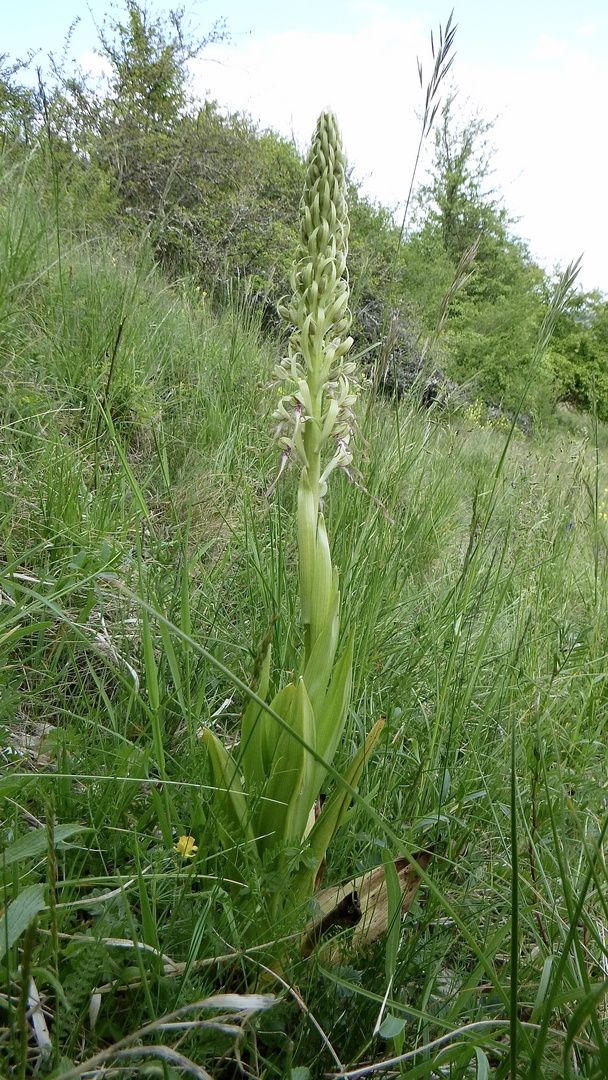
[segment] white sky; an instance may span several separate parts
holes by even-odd
[[[497,149],[494,178],[512,215],[521,219],[516,230],[529,241],[533,255],[549,269],[584,254],[581,284],[608,292],[608,214],[606,209],[608,66],[608,5],[605,0],[511,0],[510,4],[481,0],[456,0],[455,20],[458,24],[453,79],[459,101],[497,120],[490,138]],[[304,4],[273,0],[210,0],[185,2],[193,29],[205,33],[216,19],[225,16],[232,41],[208,47],[195,67],[195,87],[228,107],[249,112],[253,118],[306,145],[321,109],[329,105],[338,113],[349,158],[368,193],[389,206],[402,201],[407,193],[419,129],[416,113],[423,105],[415,59],[420,56],[426,80],[431,68],[430,34],[447,21],[450,3],[358,0],[309,0]],[[59,50],[72,19],[82,17],[70,44],[70,53],[89,64],[96,39],[91,12],[101,24],[108,5],[102,0],[25,0],[17,7],[2,0],[2,51],[16,56],[28,47]],[[122,17],[120,4],[109,13]]]

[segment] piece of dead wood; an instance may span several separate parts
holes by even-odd
[[[302,940],[302,956],[309,956],[323,936],[336,927],[355,926],[349,947],[356,952],[367,948],[387,932],[389,920],[389,908],[385,869],[383,864],[344,884],[322,890],[314,896],[321,908],[322,915],[308,926]],[[394,862],[401,890],[401,918],[407,913],[413,901],[421,880],[413,865],[404,857],[399,857]],[[432,856],[432,848],[414,854],[413,858],[424,873],[428,869]],[[338,960],[342,951],[339,947],[330,948],[325,959],[331,962]],[[358,917],[353,917],[355,911]]]
[[[362,912],[358,894],[355,890],[347,894],[325,914],[308,927],[302,942],[301,951],[303,959],[308,957],[313,951],[316,944],[334,928],[345,928],[357,925],[362,917]]]

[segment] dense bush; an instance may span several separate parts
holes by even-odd
[[[596,409],[600,420],[608,420],[608,302],[598,292],[586,293],[581,292],[575,298],[559,321],[552,341],[549,359],[555,383],[558,400],[564,401],[580,410],[590,412]]]

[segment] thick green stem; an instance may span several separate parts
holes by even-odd
[[[322,537],[319,541],[320,497],[321,457],[319,443],[321,428],[322,391],[311,396],[313,414],[306,421],[303,440],[307,463],[302,472],[298,505],[298,523],[300,574],[300,596],[305,638],[305,665],[307,664],[319,632],[319,623],[323,616],[320,606],[325,590],[321,585],[332,573],[331,560],[327,566],[328,551]]]

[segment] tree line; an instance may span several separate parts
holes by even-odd
[[[186,276],[219,301],[239,283],[266,300],[267,311],[287,290],[304,169],[303,158],[293,142],[260,127],[244,113],[226,113],[216,101],[197,101],[190,92],[188,61],[228,32],[221,22],[199,41],[190,35],[183,11],[154,16],[140,0],[126,0],[123,16],[100,29],[99,50],[109,73],[101,82],[54,60],[32,88],[25,63],[0,55],[0,170],[24,161],[49,198],[61,198],[61,220],[88,236],[100,229],[119,231],[127,241],[145,236],[157,259],[174,279]],[[460,116],[453,96],[448,96],[435,120],[433,163],[418,191],[404,237],[392,211],[366,198],[351,175],[348,188],[351,228],[349,261],[355,322],[362,347],[373,345],[388,365],[395,347],[401,359],[423,359],[488,406],[513,409],[525,379],[550,292],[551,277],[534,262],[501,198],[491,186],[491,124],[478,115]],[[608,301],[600,292],[578,292],[561,318],[526,407],[542,423],[558,401],[608,420]],[[372,330],[364,314],[373,310]]]

